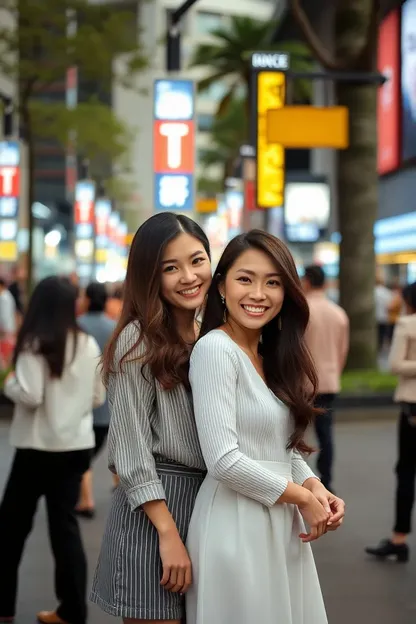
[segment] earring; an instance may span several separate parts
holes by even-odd
[[[279,315],[278,320],[278,330],[281,331],[282,329],[282,320],[281,315]]]
[[[224,295],[221,294],[221,300],[222,304],[224,307],[223,318],[223,322],[226,323],[227,319],[227,311],[225,299]]]

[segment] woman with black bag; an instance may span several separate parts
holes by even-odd
[[[400,318],[395,328],[389,362],[392,372],[398,375],[398,383],[394,400],[401,404],[401,411],[399,423],[399,456],[396,468],[397,481],[395,523],[392,537],[381,541],[377,547],[366,547],[366,552],[381,559],[394,557],[400,562],[407,562],[409,558],[409,548],[407,542],[408,535],[411,531],[411,519],[414,501],[416,470],[416,282],[404,288],[403,295],[407,314]]]

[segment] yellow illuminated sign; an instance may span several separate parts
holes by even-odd
[[[196,212],[201,213],[213,213],[217,211],[217,199],[215,198],[198,198],[196,202]]]
[[[280,109],[284,107],[285,99],[286,80],[284,72],[262,72],[258,73],[257,94],[257,203],[259,207],[268,208],[283,206],[284,201],[285,167],[285,155],[284,148],[280,145],[267,143],[267,114],[270,109]]]
[[[269,143],[282,145],[287,148],[303,149],[316,148],[331,148],[344,149],[348,147],[349,140],[348,119],[348,109],[342,106],[326,107],[300,106],[287,106],[283,108],[267,111],[267,139]]]
[[[17,243],[13,241],[0,241],[0,261],[7,261],[12,262],[16,261],[18,256],[18,252]]]

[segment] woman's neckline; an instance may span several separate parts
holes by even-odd
[[[251,368],[255,374],[260,380],[263,385],[272,395],[276,400],[280,401],[269,387],[263,378],[258,372],[256,368],[251,360],[249,356],[244,350],[228,333],[221,329],[216,329],[211,331],[219,332],[227,337],[227,339],[233,343],[249,363]]]

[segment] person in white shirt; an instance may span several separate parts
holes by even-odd
[[[16,307],[14,299],[7,287],[5,280],[0,277],[0,333],[2,336],[7,335],[14,335],[16,330]]]
[[[382,351],[386,341],[389,339],[390,335],[389,319],[390,311],[390,307],[394,297],[394,295],[392,291],[384,285],[383,280],[379,277],[377,277],[377,281],[375,289],[375,309],[378,332],[378,346],[380,351]]]
[[[11,443],[16,449],[11,469],[0,506],[0,622],[12,622],[15,616],[16,606],[18,570],[26,539],[31,531],[38,500],[44,496],[46,500],[49,534],[55,562],[55,589],[60,606],[56,611],[37,613],[38,622],[49,624],[86,624],[86,561],[75,511],[82,476],[88,468],[94,441],[92,408],[105,402],[105,391],[98,368],[100,350],[94,338],[83,333],[77,326],[76,307],[77,290],[66,278],[50,277],[37,284],[17,339],[14,357],[14,370],[6,379],[4,393],[16,404],[11,429]]]

